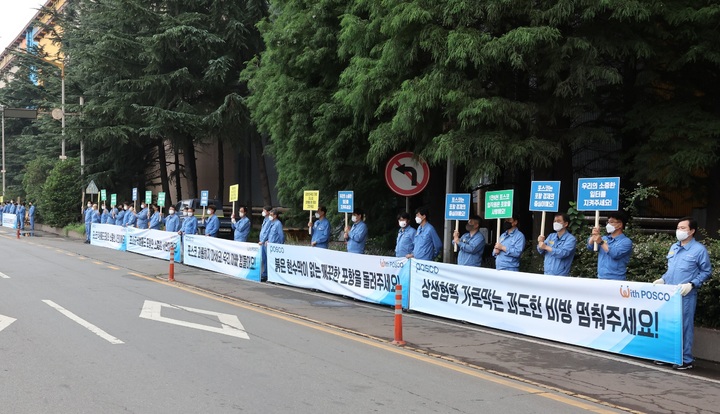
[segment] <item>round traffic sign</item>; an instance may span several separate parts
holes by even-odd
[[[418,194],[427,186],[430,176],[428,163],[421,159],[413,159],[413,152],[402,152],[392,157],[388,162],[385,171],[385,178],[388,185],[392,191],[401,196],[410,196]]]

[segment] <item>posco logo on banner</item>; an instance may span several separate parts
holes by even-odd
[[[383,268],[387,267],[392,268],[402,268],[407,261],[407,259],[402,258],[404,259],[396,260],[391,260],[381,259],[380,262],[380,267]]]
[[[640,290],[640,291],[632,289],[628,286],[625,287],[621,286],[620,289],[620,295],[624,298],[631,298],[652,300],[663,301],[670,301],[671,296],[669,293],[659,292],[648,290]]]
[[[418,262],[416,262],[416,270],[422,272],[430,273],[433,274],[437,274],[439,273],[439,269],[437,266],[431,265],[422,264]]]
[[[284,248],[279,246],[276,246],[272,245],[274,246],[269,246],[269,252],[273,253],[277,253],[284,254]]]

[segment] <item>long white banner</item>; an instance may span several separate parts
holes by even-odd
[[[682,300],[676,286],[652,285],[645,283],[550,276],[462,266],[412,259],[410,309],[430,314],[538,337],[626,355],[674,363],[682,363]]]
[[[174,261],[180,262],[181,258],[181,245],[180,236],[175,232],[147,229],[140,229],[129,227],[126,230],[126,249],[127,251],[158,258],[166,260],[170,260],[170,250],[171,246],[175,246],[174,255]]]
[[[188,265],[222,273],[238,278],[260,281],[262,256],[260,246],[256,243],[245,243],[198,235],[185,235],[184,240],[183,262]]]
[[[91,225],[91,245],[109,248],[116,250],[126,250],[125,239],[126,230],[125,227],[106,224],[95,223]]]
[[[268,281],[288,285],[319,290],[325,292],[349,297],[368,302],[389,305],[395,305],[395,286],[400,283],[403,287],[403,297],[404,307],[407,308],[409,273],[409,261],[404,258],[364,255],[303,246],[268,244],[267,249],[267,259]]]
[[[16,214],[8,213],[3,213],[2,216],[2,226],[5,227],[15,229],[17,226],[17,218]]]

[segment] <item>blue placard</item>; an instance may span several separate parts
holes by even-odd
[[[132,201],[137,201],[138,197],[138,190],[137,188],[133,188],[132,191]]]
[[[577,209],[580,211],[615,211],[619,210],[619,201],[620,177],[606,177],[604,178],[582,178],[578,180],[578,194]]]
[[[354,210],[354,195],[353,191],[338,191],[338,213],[352,213]]]
[[[471,194],[446,194],[445,213],[445,220],[469,220],[470,206]]]
[[[530,204],[529,211],[535,211],[558,212],[559,208],[560,186],[561,185],[560,181],[532,181],[531,185]]]
[[[201,192],[201,196],[200,205],[203,207],[207,207],[208,205],[209,195],[209,191],[207,190],[202,190]]]

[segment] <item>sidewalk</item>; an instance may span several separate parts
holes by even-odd
[[[559,389],[569,394],[600,400],[616,408],[620,407],[641,412],[664,413],[720,413],[720,365],[705,361],[698,361],[694,370],[683,373],[655,366],[651,362],[548,341],[416,313],[406,313],[403,320],[406,348],[467,364],[500,375]],[[389,342],[393,340],[393,308],[369,304],[331,295],[284,286],[243,280],[175,263],[175,279],[177,283],[260,306],[278,310],[307,319],[335,326],[347,331]],[[142,256],[86,245],[79,241],[42,233],[46,237],[24,238],[20,241],[46,244],[135,272],[167,280],[168,262]]]

